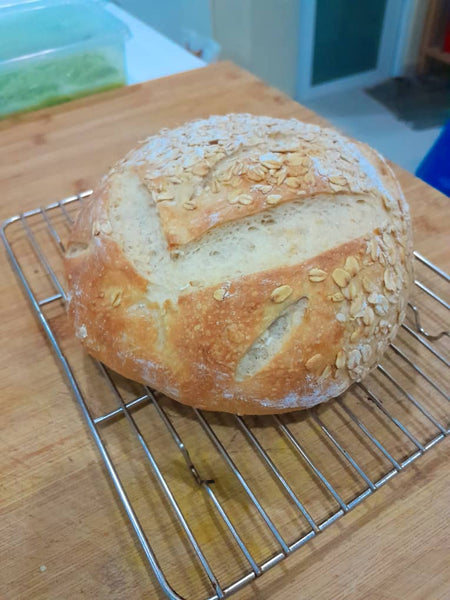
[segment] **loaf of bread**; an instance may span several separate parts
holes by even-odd
[[[343,393],[353,381],[360,381],[378,362],[404,318],[412,276],[412,248],[408,208],[397,180],[383,158],[368,146],[350,140],[332,130],[299,122],[244,114],[211,117],[151,136],[112,169],[81,211],[69,241],[65,262],[68,281],[69,311],[77,335],[89,353],[122,375],[146,384],[183,403],[201,408],[242,414],[275,413],[310,407]]]

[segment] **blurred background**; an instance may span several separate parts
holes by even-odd
[[[61,102],[82,95],[196,68],[221,59],[231,60],[320,114],[346,133],[366,142],[406,169],[419,175],[447,193],[450,186],[449,132],[445,125],[450,116],[450,0],[115,0],[111,2],[92,0],[0,0],[0,116]]]

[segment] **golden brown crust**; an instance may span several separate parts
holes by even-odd
[[[76,334],[91,355],[128,377],[168,391],[173,384],[169,371],[161,362],[163,344],[159,328],[160,307],[150,302],[146,296],[147,282],[131,266],[116,243],[109,236],[109,230],[105,207],[107,188],[103,187],[84,207],[73,231],[65,260],[69,289],[69,315],[73,322]],[[139,348],[138,356],[134,353],[133,348]]]
[[[315,165],[312,176],[295,188],[272,182],[269,168],[261,184],[268,189],[254,188],[248,175],[254,157],[269,153],[267,147],[231,149],[231,160],[219,157],[215,172],[228,165],[244,164],[231,193],[251,196],[249,203],[230,203],[228,182],[222,183],[218,192],[211,192],[211,165],[196,169],[203,182],[194,210],[183,208],[182,198],[192,181],[192,166],[180,184],[180,174],[158,173],[160,159],[145,159],[142,148],[118,164],[82,212],[71,238],[65,262],[69,285],[69,311],[79,338],[91,354],[125,376],[155,387],[181,402],[206,409],[251,414],[281,412],[308,407],[337,395],[373,368],[403,319],[411,277],[411,245],[407,207],[392,171],[378,154],[362,144],[351,144],[358,149],[360,160],[349,164],[342,136],[314,128],[309,154],[301,138],[295,149],[291,138],[300,132],[299,126],[288,121],[294,132],[283,140],[290,150],[278,154],[295,156],[296,165]],[[110,184],[117,172],[148,173],[150,168],[158,175],[145,183],[155,194],[171,196],[170,177],[181,190],[176,202],[155,199],[168,246],[187,244],[209,229],[288,201],[325,192],[332,194],[342,192],[383,197],[390,218],[378,228],[300,263],[244,275],[216,284],[180,293],[177,298],[156,303],[148,293],[148,281],[127,258],[109,220]],[[302,312],[280,334],[281,344],[276,353],[260,363],[255,372],[239,374],[243,361],[272,327],[304,301]],[[326,172],[321,162],[328,160],[335,138],[344,149]],[[281,144],[276,127],[271,125],[274,143]],[[267,199],[273,195],[281,196],[272,205]],[[195,125],[186,125],[188,133]],[[341,169],[341,180],[335,171]],[[172,138],[170,148],[176,145]]]
[[[335,320],[336,305],[327,298],[339,289],[329,275],[321,284],[310,281],[308,274],[311,269],[319,268],[330,274],[348,252],[355,254],[366,245],[361,239],[351,243],[337,252],[331,251],[299,266],[282,267],[273,271],[243,277],[232,283],[224,300],[219,302],[214,299],[214,288],[208,288],[180,298],[179,309],[171,329],[171,341],[179,357],[184,357],[185,371],[181,377],[186,387],[180,390],[185,398],[195,397],[203,408],[253,414],[291,409],[301,401],[304,405],[327,393],[328,381],[323,385],[320,377],[328,365],[336,376],[335,362],[336,356],[348,332],[343,324]],[[235,377],[237,363],[267,326],[289,306],[302,298],[308,298],[308,304],[303,318],[297,329],[292,330],[281,352],[254,376],[237,383]],[[293,290],[285,302],[275,303],[271,301],[272,291],[286,284]],[[336,388],[340,391],[349,384],[348,376],[342,373],[338,377]],[[320,359],[312,371],[306,368],[306,363],[320,353]]]

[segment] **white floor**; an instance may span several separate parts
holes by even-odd
[[[328,120],[341,131],[372,146],[386,157],[412,173],[414,172],[438,136],[441,128],[435,128],[418,131],[412,129],[404,123],[400,121],[389,111],[361,90],[354,90],[332,94],[301,102]]]

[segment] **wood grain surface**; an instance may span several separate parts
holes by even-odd
[[[0,497],[0,599],[5,600],[128,599],[163,599],[163,595],[146,565],[95,447],[53,355],[3,252],[0,267],[1,376]],[[0,122],[0,215],[2,219],[94,186],[99,177],[136,142],[163,127],[176,125],[188,119],[230,112],[247,112],[283,117],[294,116],[308,122],[323,123],[318,116],[228,62],[103,94]],[[447,439],[343,518],[275,568],[236,594],[236,598],[323,600],[443,600],[450,597],[450,475],[448,467],[449,444]],[[151,519],[165,502],[158,491],[141,487],[144,479],[151,479],[121,420],[110,429],[110,450],[130,482],[144,519],[154,531],[163,558],[173,569],[178,591],[188,597],[199,574],[189,569],[190,552],[178,541],[176,527],[169,518]],[[450,271],[450,200],[409,174],[395,167],[411,207],[416,248],[446,271]],[[221,555],[219,570],[239,573],[240,563],[234,559],[225,542],[218,546],[200,520],[206,506],[193,482],[185,478],[185,466],[171,459],[169,437],[147,413],[138,413],[143,430],[161,452],[160,459],[177,494],[184,498],[190,518],[198,521],[196,534],[212,554]],[[104,391],[93,366],[74,342],[61,307],[50,305],[46,314],[70,354],[87,396],[102,399]],[[199,466],[207,470],[212,451],[189,418],[168,403],[168,411],[185,436],[188,447],[194,447]],[[260,532],[237,490],[230,490],[226,509],[248,512],[242,524],[256,541]],[[251,466],[255,486],[260,478],[254,462],[246,461],[245,446],[238,437],[226,441],[236,448],[236,459]],[[31,252],[23,248],[24,259],[43,294],[47,292],[48,280],[34,267]],[[288,530],[292,519],[281,501],[273,500],[274,515]],[[233,432],[220,418],[216,424],[225,438]],[[267,541],[262,535],[251,550],[257,554]],[[313,497],[312,485],[304,475],[304,493]],[[272,451],[280,458],[286,451],[280,442]],[[119,383],[125,394],[133,392],[127,383]],[[219,465],[214,473],[220,483],[222,475]],[[368,456],[367,468],[376,467]],[[61,233],[66,225],[56,220]],[[257,434],[265,436],[262,426]]]

